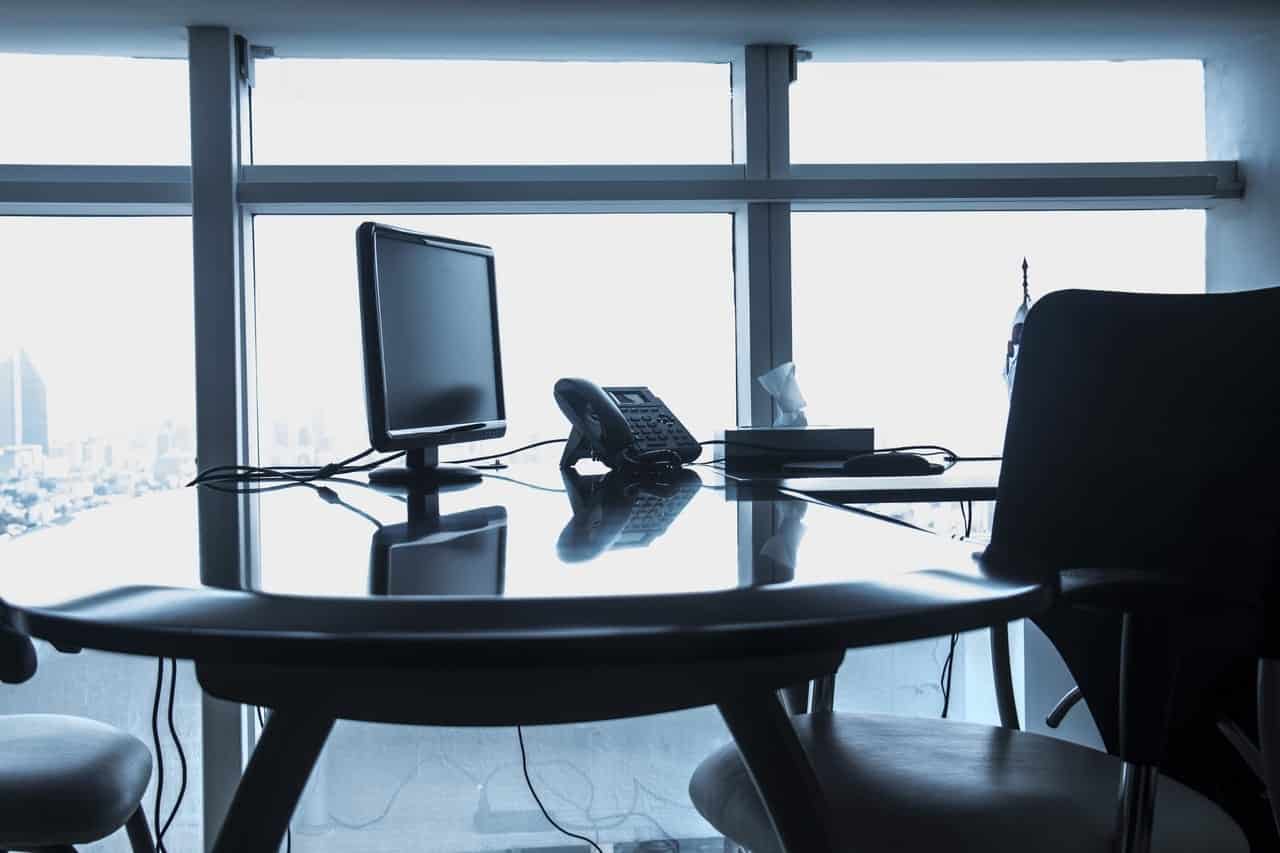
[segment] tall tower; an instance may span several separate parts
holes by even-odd
[[[25,350],[18,349],[8,358],[0,362],[0,447],[20,445],[39,445],[47,454],[48,450],[48,431],[46,391],[44,382]]]

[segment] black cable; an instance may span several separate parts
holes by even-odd
[[[540,441],[510,450],[504,452],[458,460],[449,460],[444,464],[466,464],[472,462],[482,461],[499,458],[516,454],[528,450],[547,445],[565,443],[569,440],[566,438],[559,438]]]
[[[319,489],[308,482],[289,482],[268,486],[248,486],[243,488],[235,487],[227,487],[219,484],[224,481],[201,482],[199,485],[210,490],[226,494],[247,495],[261,494],[286,489],[304,486]],[[240,482],[238,481],[226,481],[230,482]]]
[[[158,829],[161,839],[166,834],[170,826],[174,821],[185,796],[188,782],[188,766],[184,751],[176,728],[174,714],[177,673],[177,659],[170,658],[170,679],[168,699],[168,727],[179,756],[181,771],[179,792],[163,828]]]
[[[567,490],[562,488],[558,488],[543,486],[515,478],[503,475],[489,473],[485,473],[481,475],[486,478],[506,481],[539,491],[564,494]]]
[[[159,853],[166,853],[161,831],[161,805],[163,792],[164,774],[164,765],[162,748],[160,739],[159,722],[160,708],[164,677],[164,658],[157,658],[156,688],[153,701],[152,724],[153,745],[156,759],[157,771],[157,779],[154,797],[153,816],[153,822],[156,834],[156,848]]]
[[[940,679],[940,686],[943,698],[943,704],[941,716],[945,720],[948,716],[950,704],[955,652],[958,644],[959,634],[951,634],[949,642],[949,652],[944,662]]]
[[[554,820],[543,804],[534,787],[528,769],[527,756],[521,726],[516,726],[521,756],[521,764],[525,780],[529,790],[535,802],[546,819],[554,828],[567,837],[586,842],[598,853],[603,853],[602,848],[594,841],[588,837],[574,833],[566,829]]]
[[[258,494],[295,485],[307,485],[319,480],[327,480],[347,474],[368,472],[405,456],[404,450],[363,464],[354,464],[374,453],[374,447],[341,460],[321,466],[261,466],[234,464],[215,466],[199,472],[186,486],[205,486],[214,490],[237,494]],[[461,464],[500,458],[538,447],[566,442],[567,438],[540,441],[499,453],[450,461],[445,464]],[[273,483],[265,486],[261,483]]]
[[[214,466],[198,473],[186,486],[201,485],[211,482],[256,482],[264,480],[274,481],[283,480],[299,482],[308,482],[319,479],[326,479],[340,474],[371,470],[403,456],[404,452],[395,454],[361,465],[354,464],[376,452],[374,448],[369,448],[342,460],[320,466],[287,466],[269,467],[235,464]]]
[[[383,525],[376,517],[344,501],[333,489],[326,486],[317,487],[312,484],[305,484],[316,490],[317,496],[331,504],[340,506],[369,521],[378,529],[382,529]]]

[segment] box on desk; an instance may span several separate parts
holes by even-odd
[[[874,429],[818,426],[798,426],[794,427],[740,427],[724,430],[716,436],[725,443],[716,446],[715,459],[724,461],[727,473],[764,475],[781,474],[783,465],[796,462],[842,460],[856,453],[874,450]]]

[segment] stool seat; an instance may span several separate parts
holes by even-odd
[[[825,793],[838,849],[850,853],[957,850],[991,853],[1112,853],[1115,843],[1122,762],[1109,754],[1053,738],[972,723],[887,716],[820,713],[792,718],[798,735]],[[779,847],[767,815],[735,746],[731,743],[705,759],[692,776],[689,793],[696,808],[718,831],[755,853],[777,853]],[[1153,852],[1158,853],[1248,853],[1245,834],[1219,806],[1186,787],[1162,775],[1157,784]]]
[[[56,715],[0,715],[0,849],[89,843],[104,838],[122,827],[138,807],[150,778],[153,761],[143,742],[106,724],[81,718]]]

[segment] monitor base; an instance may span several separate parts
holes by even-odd
[[[480,471],[465,465],[438,464],[424,467],[415,466],[379,468],[369,472],[369,480],[371,484],[408,487],[429,490],[444,486],[478,481],[483,476]]]

